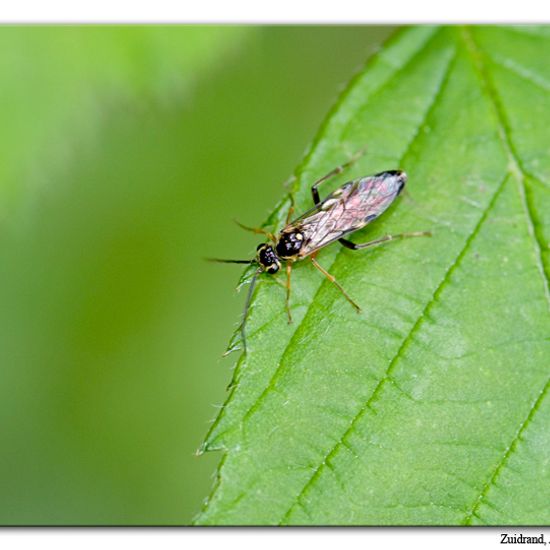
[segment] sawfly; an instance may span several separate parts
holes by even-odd
[[[360,308],[334,277],[317,262],[316,255],[320,249],[336,241],[350,250],[360,250],[397,239],[410,237],[431,236],[429,231],[412,232],[386,236],[364,243],[355,243],[344,237],[361,229],[381,215],[401,193],[407,181],[406,172],[399,170],[390,170],[348,181],[321,200],[318,188],[320,184],[341,173],[360,157],[364,152],[360,152],[345,163],[332,170],[313,184],[311,190],[314,206],[299,217],[291,221],[294,208],[290,206],[285,227],[276,235],[259,228],[251,228],[238,223],[243,229],[265,235],[269,241],[258,245],[255,257],[251,260],[231,260],[211,258],[215,262],[258,265],[249,287],[241,324],[241,331],[243,346],[246,351],[245,324],[257,278],[262,273],[275,274],[281,270],[284,262],[286,271],[286,306],[288,322],[292,322],[290,303],[292,266],[294,262],[309,258],[314,266],[337,288],[356,311],[361,312]]]

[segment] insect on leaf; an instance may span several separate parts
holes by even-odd
[[[240,357],[229,396],[205,441],[204,449],[220,449],[223,455],[215,487],[196,523],[203,524],[438,524],[546,524],[550,522],[550,396],[550,299],[547,280],[550,272],[550,134],[547,121],[550,102],[550,27],[506,27],[440,28],[423,26],[400,31],[350,84],[322,126],[304,163],[299,167],[294,192],[297,213],[311,208],[310,184],[366,145],[369,151],[343,177],[322,185],[322,197],[349,179],[389,169],[404,169],[409,177],[406,191],[381,218],[351,236],[357,243],[400,232],[431,230],[433,238],[403,240],[360,252],[344,249],[337,243],[322,249],[317,258],[363,309],[359,315],[307,260],[296,264],[293,273],[293,325],[287,325],[282,287],[261,276],[247,320],[248,353]],[[272,218],[274,230],[282,226],[289,202],[283,202]]]

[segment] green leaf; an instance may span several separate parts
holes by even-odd
[[[401,168],[409,174],[408,192],[378,221],[352,237],[356,243],[403,231],[432,230],[433,238],[403,240],[358,253],[332,245],[317,257],[364,310],[358,316],[338,291],[305,260],[293,269],[292,326],[286,323],[283,289],[265,275],[256,291],[247,324],[248,350],[239,360],[229,397],[208,435],[204,448],[225,451],[214,490],[197,522],[203,524],[543,524],[550,522],[550,432],[549,367],[550,301],[548,283],[550,268],[550,136],[547,113],[550,102],[549,28],[442,28],[420,27],[403,30],[354,79],[324,123],[305,162],[298,169],[294,195],[300,211],[311,206],[310,183],[367,144],[368,152],[345,177]],[[271,220],[280,227],[287,211],[285,201]]]

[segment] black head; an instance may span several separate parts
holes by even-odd
[[[303,244],[303,235],[297,230],[293,230],[289,232],[281,234],[276,245],[276,252],[279,257],[285,259],[294,257],[300,250]]]
[[[272,246],[266,243],[258,245],[257,250],[257,261],[265,272],[272,274],[276,273],[280,269],[281,265],[279,259]]]

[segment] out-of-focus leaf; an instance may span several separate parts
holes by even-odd
[[[265,276],[256,292],[247,324],[248,352],[241,356],[229,398],[207,437],[204,449],[223,449],[224,455],[214,491],[197,522],[203,524],[542,524],[550,522],[550,457],[549,345],[550,135],[547,118],[550,101],[549,28],[445,28],[417,27],[402,32],[384,48],[354,80],[324,123],[306,160],[296,173],[295,198],[299,210],[310,206],[309,185],[366,144],[369,152],[345,177],[398,168],[409,173],[408,193],[381,219],[353,237],[358,242],[402,231],[432,230],[433,238],[404,240],[368,251],[353,252],[335,245],[321,252],[318,259],[364,309],[358,316],[340,294],[306,261],[294,267],[292,304],[295,324],[287,326],[283,290]],[[275,225],[284,223],[285,207],[275,215]]]
[[[77,143],[93,146],[93,137],[99,134],[107,102],[151,98],[166,102],[181,98],[192,91],[193,86],[201,76],[213,71],[255,31],[244,27],[188,27],[183,33],[181,27],[160,26],[92,27],[85,29],[75,26],[16,27],[0,27],[0,58],[2,122],[0,129],[0,149],[2,153],[0,165],[0,215],[5,216],[16,197],[27,189],[46,184],[50,172],[66,165]]]

